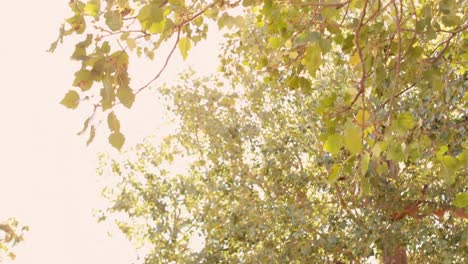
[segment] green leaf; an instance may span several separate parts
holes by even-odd
[[[117,131],[111,134],[108,139],[111,145],[115,148],[119,150],[121,149],[125,142],[125,138],[123,134]]]
[[[85,48],[92,44],[93,36],[93,34],[87,34],[85,40],[76,44],[76,46],[84,47]]]
[[[320,67],[322,62],[321,51],[320,46],[316,44],[315,44],[308,47],[302,60],[301,59],[301,64],[306,66],[310,75],[314,77],[316,72]]]
[[[401,145],[399,144],[389,144],[387,152],[387,159],[392,160],[398,162],[403,160],[405,156],[405,153],[404,153]]]
[[[93,81],[91,75],[91,71],[84,69],[82,69],[75,73],[75,78],[73,82],[73,86],[78,87],[83,91],[87,91],[88,90],[92,87]]]
[[[81,135],[85,133],[84,132],[87,130],[90,120],[91,122],[92,117],[89,117],[85,120],[82,130],[77,133],[77,135]]]
[[[179,40],[178,46],[182,56],[184,60],[186,60],[189,52],[192,46],[191,42],[189,38],[184,37]]]
[[[140,23],[143,29],[150,31],[150,33],[160,33],[163,31],[165,23],[164,22],[164,9],[160,8],[159,4],[155,3],[147,5],[146,5],[140,9],[140,10],[137,16],[137,19]]]
[[[366,152],[362,155],[361,160],[361,175],[364,176],[367,172],[369,167],[370,157],[370,156],[368,152]]]
[[[448,151],[448,146],[446,145],[442,145],[444,146],[441,146],[439,150],[436,153],[436,157],[440,160],[441,160],[444,154]]]
[[[90,0],[86,5],[84,8],[84,11],[85,15],[94,16],[92,17],[98,18],[101,4],[100,0]]]
[[[276,49],[278,49],[280,47],[281,43],[280,38],[275,36],[273,36],[268,39],[268,44],[271,48]]]
[[[328,183],[331,184],[335,183],[338,179],[340,175],[341,169],[342,169],[341,165],[338,164],[334,164],[331,169],[330,172],[328,179]]]
[[[455,198],[453,202],[453,205],[460,208],[463,208],[468,206],[468,192],[464,192],[462,193],[458,193]]]
[[[120,123],[117,117],[113,111],[112,112],[108,114],[107,122],[108,124],[109,129],[113,132],[119,132],[120,130]]]
[[[463,22],[463,21],[459,16],[455,15],[448,15],[446,16],[442,16],[441,20],[444,25],[449,27],[453,27],[461,25]]]
[[[122,17],[119,11],[107,11],[104,16],[106,21],[107,26],[113,31],[117,31],[121,29],[123,25],[123,22]]]
[[[76,32],[77,34],[81,34],[85,31],[86,27],[86,23],[84,17],[80,15],[76,15],[66,20],[67,23],[70,24],[72,32]]]
[[[103,81],[104,89],[103,87],[100,91],[101,99],[102,110],[106,110],[112,107],[115,100],[115,93],[114,88],[111,84],[107,79],[104,79]]]
[[[88,140],[86,143],[87,145],[91,144],[94,139],[96,134],[95,127],[93,126],[91,126],[89,139]]]
[[[127,45],[132,51],[137,47],[136,40],[132,38],[127,38],[126,41]]]
[[[84,60],[88,57],[87,56],[86,48],[80,46],[76,46],[74,51],[71,57],[72,60]]]
[[[72,109],[76,109],[79,104],[80,98],[79,94],[75,91],[71,90],[69,90],[65,96],[61,101],[60,103],[68,108]]]
[[[359,110],[357,114],[355,119],[357,124],[361,126],[367,126],[367,122],[369,118],[370,114],[367,110],[361,110],[363,109]]]
[[[132,90],[128,87],[119,87],[117,91],[117,96],[119,100],[125,107],[130,108],[131,108],[135,100],[135,96]]]
[[[58,44],[63,42],[63,38],[65,34],[65,26],[62,24],[59,30],[59,35],[57,39],[57,40],[52,43],[47,51],[48,52],[54,52],[57,47]]]
[[[408,130],[412,129],[415,125],[415,122],[411,113],[407,112],[400,114],[397,119],[397,124],[398,128],[405,131]]]
[[[458,165],[457,159],[453,158],[454,157],[447,155],[445,155],[439,158],[439,159],[444,166],[450,171],[455,172],[458,168],[459,163]]]
[[[327,151],[332,154],[337,154],[340,150],[343,145],[343,139],[341,135],[337,134],[333,134],[333,135],[328,136],[323,148],[326,152]]]
[[[360,127],[356,126],[352,122],[348,121],[345,126],[344,135],[344,144],[347,150],[349,150],[351,154],[355,154],[360,152],[361,151],[363,147],[361,138],[362,134]]]
[[[295,43],[295,46],[300,46],[308,44],[312,44],[316,43],[321,39],[321,35],[320,32],[312,31],[311,32],[309,31],[310,32],[305,32],[299,35]]]

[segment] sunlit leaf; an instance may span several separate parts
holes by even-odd
[[[344,144],[346,148],[351,154],[355,154],[360,152],[363,148],[361,136],[362,136],[362,132],[360,128],[352,123],[353,122],[347,122],[345,126],[344,135]]]
[[[191,45],[191,40],[185,37],[179,40],[178,46],[182,56],[184,60],[187,59],[188,53],[190,50],[192,46]]]
[[[337,134],[334,134],[329,136],[324,144],[324,150],[329,152],[332,154],[337,154],[340,150],[343,145],[343,140],[342,136]]]
[[[110,144],[115,148],[119,150],[121,149],[125,142],[125,138],[123,134],[117,131],[118,132],[113,132],[109,137],[108,139]]]
[[[109,129],[113,132],[119,132],[120,130],[120,123],[117,117],[113,111],[112,112],[108,114],[107,121]]]
[[[341,165],[336,164],[334,165],[333,165],[329,174],[328,181],[329,184],[331,184],[335,183],[338,179],[340,175],[341,169],[342,168]]]
[[[457,206],[455,207],[463,208],[468,206],[468,192],[464,192],[462,193],[458,193],[455,198],[453,202],[453,205]]]
[[[107,11],[104,16],[106,21],[107,26],[113,31],[117,31],[121,29],[123,25],[123,22],[121,14],[119,11]]]
[[[61,101],[60,103],[68,108],[72,109],[76,109],[78,106],[80,101],[80,97],[78,93],[76,91],[70,90],[69,90],[65,96]]]
[[[130,108],[131,108],[135,100],[135,96],[132,90],[132,89],[129,88],[125,86],[117,89],[117,96],[119,100],[125,107]]]

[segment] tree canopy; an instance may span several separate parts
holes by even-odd
[[[131,109],[137,95],[151,85],[157,85],[180,121],[180,129],[157,146],[148,143],[140,145],[126,158],[105,161],[101,169],[120,176],[121,182],[104,193],[114,203],[103,216],[127,216],[116,221],[130,239],[150,249],[145,256],[146,263],[265,263],[360,263],[370,256],[378,257],[385,263],[464,263],[468,249],[466,224],[468,200],[466,171],[468,162],[466,109],[468,98],[466,2],[453,0],[428,1],[418,0],[352,0],[348,1],[252,0],[235,1],[133,0],[85,1],[69,1],[73,14],[60,29],[60,37],[50,46],[52,52],[65,36],[76,34],[85,36],[77,45],[71,59],[82,62],[71,88],[60,103],[71,109],[90,106],[92,114],[86,119],[82,133],[88,132],[92,142],[97,126],[95,115],[103,112],[107,117],[110,144],[121,150],[125,141],[114,108],[120,105]],[[191,73],[180,75],[180,85],[169,87],[156,83],[176,50],[186,59],[194,45],[200,44],[214,25],[227,33],[221,53],[220,74],[199,78]],[[133,56],[164,60],[163,66],[142,87],[133,87],[128,74],[128,66]],[[182,158],[188,159],[187,171],[180,174],[171,173],[170,164]],[[166,58],[154,58],[154,53],[165,42],[173,43]],[[195,235],[205,242],[201,250],[193,250],[192,239]]]

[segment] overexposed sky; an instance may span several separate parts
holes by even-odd
[[[18,259],[10,263],[19,264],[46,263],[51,264],[70,264],[95,263],[130,264],[135,257],[134,249],[119,232],[114,232],[111,238],[107,234],[111,227],[97,223],[91,212],[104,202],[99,196],[98,177],[95,172],[98,152],[108,152],[117,155],[107,144],[107,129],[103,125],[91,147],[85,147],[86,137],[76,135],[90,110],[82,107],[77,111],[70,111],[58,103],[71,86],[74,73],[80,65],[69,60],[74,44],[70,40],[59,46],[54,54],[45,52],[58,33],[58,29],[64,18],[70,16],[67,0],[48,0],[42,1],[24,0],[20,1],[3,1],[0,19],[0,93],[0,220],[15,216],[22,224],[31,226],[25,237],[25,241],[14,249]],[[163,129],[160,103],[150,91],[138,96],[132,111],[122,110],[118,111],[123,131],[127,138],[127,147],[140,142],[142,138]],[[199,44],[190,55],[187,62],[183,62],[178,54],[163,75],[163,81],[177,79],[176,73],[190,65],[200,73],[214,72],[217,66],[216,49],[220,36],[216,31],[208,43]],[[142,62],[131,65],[132,80],[136,87],[148,81],[159,68],[163,61]]]

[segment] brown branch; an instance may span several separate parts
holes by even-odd
[[[177,27],[181,27],[191,22],[207,11],[210,7],[211,8],[220,2],[222,0],[218,0],[208,5],[204,8],[193,15],[189,18],[183,21],[176,26]]]
[[[400,96],[406,92],[414,87],[418,83],[416,82],[413,83],[409,86],[401,91],[397,94],[392,97],[396,98]],[[388,102],[389,104],[390,99],[389,97],[379,108],[380,109],[384,107]]]
[[[367,77],[366,74],[366,68],[365,61],[364,57],[362,53],[362,49],[360,45],[360,33],[362,28],[365,24],[364,23],[364,19],[365,19],[368,2],[368,0],[365,0],[364,5],[360,19],[358,26],[356,27],[355,34],[354,43],[360,60],[362,71],[361,78],[359,82],[359,91],[356,97],[353,101],[351,105],[356,101],[358,96],[360,95],[364,96],[363,94],[365,91],[365,82]]]
[[[159,78],[165,69],[168,65],[169,61],[178,45],[180,38],[181,33],[181,29],[179,26],[177,33],[176,41],[175,42],[171,50],[166,58],[165,62],[163,66],[155,76],[148,82],[137,90],[135,94],[136,95],[146,88],[152,83]]]
[[[394,8],[395,13],[396,33],[398,40],[398,51],[395,72],[395,77],[394,84],[391,90],[391,95],[389,103],[388,121],[389,123],[388,127],[391,127],[393,106],[395,97],[394,93],[396,88],[398,87],[401,63],[402,56],[402,52],[401,21],[401,12],[400,14],[401,8],[401,6],[399,11],[396,4],[396,0],[392,0],[392,4]]]
[[[176,40],[170,52],[166,58],[165,62],[163,66],[157,74],[148,82],[137,90],[135,94],[136,95],[148,87],[152,83],[159,78],[165,69],[168,65],[169,61],[178,45],[180,38],[182,27],[193,21],[195,19],[204,13],[210,8],[214,6],[221,1],[217,0],[212,3],[196,13],[194,15],[175,26],[175,28],[177,31],[177,35]]]
[[[431,56],[436,52],[439,47],[445,44],[444,48],[438,53],[438,55],[432,58],[428,59],[429,64],[430,63],[433,63],[440,59],[447,49],[449,48],[451,40],[460,32],[461,32],[467,29],[468,28],[468,24],[465,25],[453,31],[440,31],[446,33],[450,33],[450,36],[444,41],[438,44],[431,53],[430,56]]]

